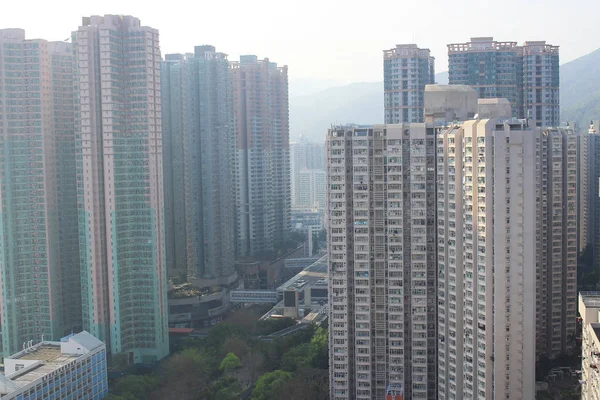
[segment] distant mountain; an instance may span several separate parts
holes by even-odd
[[[302,135],[313,141],[324,142],[327,129],[334,123],[341,123],[374,124],[383,122],[383,82],[366,82],[364,83],[354,83],[343,86],[335,87],[313,94],[295,97],[290,97],[290,138],[295,139]]]
[[[383,82],[370,82],[354,83],[342,86],[333,87],[314,93],[299,92],[300,87],[292,85],[293,80],[290,84],[290,137],[292,141],[302,135],[313,141],[323,142],[328,128],[334,123],[339,124],[351,123],[362,124],[375,124],[384,122],[383,90]],[[448,84],[448,72],[436,73],[436,82],[442,84]],[[315,81],[305,80],[315,86],[324,81]]]
[[[437,84],[446,85],[449,83],[449,72],[447,71],[443,71],[445,72],[441,72],[435,75],[436,82]]]
[[[341,86],[345,83],[336,80],[328,79],[298,78],[300,79],[290,79],[289,84],[289,90],[290,96],[296,97],[308,95],[320,92],[329,88]]]
[[[588,128],[590,119],[600,119],[600,49],[591,53],[572,61],[562,65],[560,74],[561,116],[561,121],[574,121],[580,124],[580,127],[584,130]]]
[[[290,86],[290,136],[293,140],[302,134],[311,140],[322,142],[331,123],[346,123],[369,124],[383,123],[383,82],[357,83],[334,87],[315,92],[317,88],[324,86],[328,81],[315,81],[308,85]],[[560,74],[561,96],[561,121],[576,121],[584,131],[592,119],[600,119],[600,49],[562,65]],[[440,84],[448,84],[448,72],[436,73],[436,82]]]

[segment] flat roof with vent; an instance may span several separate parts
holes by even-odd
[[[579,293],[579,294],[586,308],[600,308],[600,291],[583,291]]]
[[[59,343],[55,344],[49,342],[45,342],[25,353],[21,352],[11,358],[15,360],[32,361],[40,361],[40,363],[29,368],[26,367],[22,369],[23,373],[19,370],[7,377],[20,387],[28,384],[72,362],[77,359],[80,355],[68,355],[61,353],[61,348]]]
[[[4,388],[4,392],[0,394],[6,394],[32,383],[53,372],[73,362],[93,350],[105,345],[100,341],[87,332],[84,331],[77,334],[67,336],[59,342],[47,341],[43,341],[29,347],[9,357],[5,357],[5,371],[6,375],[1,375],[3,385],[0,386]]]

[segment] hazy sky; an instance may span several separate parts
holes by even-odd
[[[331,80],[341,83],[382,80],[382,50],[403,43],[413,43],[430,48],[436,59],[436,73],[447,69],[447,43],[467,41],[471,36],[490,36],[506,41],[545,40],[561,47],[561,64],[600,48],[600,26],[595,19],[600,13],[600,1],[596,0],[373,0],[364,1],[346,0],[203,0],[192,1],[170,0],[163,1],[113,0],[90,1],[78,0],[5,0],[0,8],[0,28],[24,28],[28,37],[64,41],[81,22],[81,17],[96,14],[129,14],[140,18],[143,24],[159,29],[162,53],[193,51],[193,45],[212,44],[235,60],[242,54],[255,54],[289,66],[290,80],[309,78]]]

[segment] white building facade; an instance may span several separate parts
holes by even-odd
[[[436,398],[436,303],[435,188],[435,137],[433,128],[424,124],[378,125],[371,127],[338,127],[330,130],[327,139],[329,294],[330,316],[330,390],[332,399],[384,399],[391,394],[413,399]]]
[[[326,208],[325,144],[309,142],[304,138],[300,138],[300,140],[290,143],[291,199],[292,211],[303,211],[314,210],[324,212]]]
[[[582,318],[582,345],[581,352],[582,366],[581,389],[581,400],[593,400],[600,399],[600,322],[599,318],[600,308],[600,292],[579,292],[579,312]]]
[[[576,182],[575,157],[576,138],[572,131],[529,128],[523,120],[502,121],[485,119],[469,121],[443,129],[438,136],[438,261],[439,399],[530,399],[535,397],[535,358],[544,355],[552,357],[565,351],[575,327],[576,218]]]

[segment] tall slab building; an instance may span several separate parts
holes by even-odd
[[[436,140],[433,126],[426,124],[398,124],[367,127],[344,126],[330,129],[326,140],[328,192],[328,234],[330,331],[330,397],[335,400],[350,399],[386,399],[388,395],[414,399],[435,399],[437,394],[437,368],[436,225],[435,158]]]
[[[469,85],[476,89],[480,98],[505,98],[510,101],[514,118],[531,118],[536,126],[549,127],[558,127],[560,122],[559,93],[559,48],[542,41],[525,42],[521,45],[511,41],[504,42],[496,41],[491,37],[477,37],[468,42],[448,45],[449,57],[449,84]]]
[[[236,162],[236,232],[237,254],[242,257],[253,256],[270,250],[287,236],[290,226],[290,170],[289,147],[289,110],[287,66],[279,67],[268,59],[259,60],[253,55],[240,56],[240,62],[230,62],[233,88],[233,125],[237,139]]]
[[[20,350],[24,342],[32,340],[38,343],[42,336],[48,339],[58,339],[68,332],[81,328],[80,276],[79,271],[75,176],[72,49],[69,43],[26,39],[22,29],[0,29],[0,159],[0,200],[2,208],[0,215],[0,308],[1,352],[6,356]]]
[[[578,137],[578,202],[578,250],[588,264],[600,271],[600,121],[591,121],[589,128],[581,133]]]
[[[191,193],[186,191],[186,179],[185,168],[186,156],[184,140],[185,133],[188,129],[188,109],[185,105],[189,96],[189,72],[187,60],[188,55],[178,54],[167,54],[161,65],[161,108],[163,136],[163,174],[165,217],[165,247],[167,271],[169,277],[188,276],[187,261],[188,244],[187,239],[185,197]]]
[[[326,193],[325,188],[326,184],[325,173],[325,147],[323,143],[315,143],[309,142],[304,138],[300,138],[300,140],[290,143],[291,197],[291,206],[293,211],[304,211],[314,209],[321,211],[326,210]]]
[[[430,54],[430,49],[420,49],[416,44],[403,44],[389,50],[384,50],[384,92],[385,124],[424,122],[424,92],[426,84],[435,84],[434,58]]]
[[[235,243],[234,239],[235,223],[235,149],[236,139],[232,125],[232,107],[230,71],[226,54],[217,52],[213,46],[196,46],[193,54],[168,54],[162,66],[163,130],[165,149],[165,194],[167,237],[167,258],[178,271],[187,269],[187,275],[209,284],[235,278]]]
[[[479,119],[451,125],[438,134],[437,166],[438,174],[438,315],[439,399],[491,399],[495,398],[530,399],[535,397],[535,359],[544,355],[553,357],[566,352],[575,329],[576,305],[577,232],[576,221],[576,136],[570,130],[530,128],[524,120],[505,118]]]
[[[160,55],[158,30],[141,25],[139,19],[130,16],[105,15],[83,18],[82,25],[72,34],[76,67],[76,96],[77,177],[80,254],[84,328],[107,344],[112,355],[119,355],[131,363],[156,361],[168,354],[167,311],[167,285],[165,259],[160,69]]]

